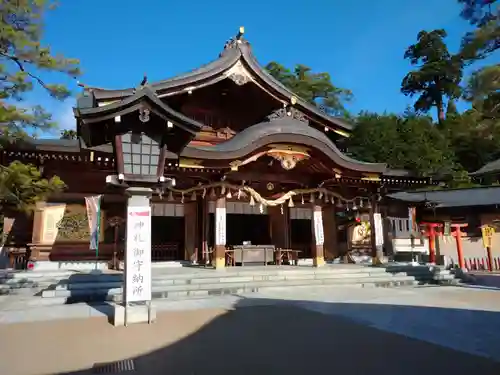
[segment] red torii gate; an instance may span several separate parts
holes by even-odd
[[[457,252],[459,266],[462,270],[465,266],[462,245],[462,238],[467,234],[463,232],[462,232],[461,228],[465,228],[469,225],[467,223],[463,223],[461,224],[451,224],[452,229],[456,229],[452,232],[452,236],[455,237],[456,242]]]
[[[429,240],[429,263],[435,263],[436,259],[436,236],[440,234],[435,228],[439,228],[443,226],[443,224],[437,223],[427,222],[423,222],[419,224],[425,227],[423,233],[423,234],[427,236]]]

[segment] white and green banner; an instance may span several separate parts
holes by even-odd
[[[101,220],[101,201],[102,195],[96,195],[98,196],[85,197],[89,227],[90,237],[90,249],[95,250],[96,252],[96,256],[98,256],[99,236],[100,232]]]

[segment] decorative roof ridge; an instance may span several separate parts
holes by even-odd
[[[250,74],[263,85],[268,87],[265,89],[283,101],[296,100],[298,108],[305,110],[310,118],[322,123],[326,126],[334,125],[332,129],[352,130],[352,125],[340,119],[331,116],[316,106],[301,98],[266,71],[264,67],[260,65],[253,53],[250,43],[243,36],[245,28],[241,27],[237,35],[226,42],[222,52],[217,59],[208,64],[184,74],[149,84],[161,95],[173,95],[180,92],[189,91],[197,85],[210,85],[224,78],[224,74],[240,61],[250,70]],[[111,90],[91,89],[96,100],[113,100],[123,98],[133,94],[133,88],[118,90]]]

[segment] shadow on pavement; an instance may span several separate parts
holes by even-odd
[[[372,327],[386,328],[393,325],[396,331],[413,326],[415,330],[426,331],[427,337],[445,335],[449,341],[451,337],[466,350],[473,350],[477,345],[476,352],[500,353],[500,340],[498,336],[500,324],[500,313],[495,312],[406,306],[347,303],[333,303],[243,298],[229,310],[207,322],[197,331],[175,342],[141,355],[123,359],[132,359],[128,364],[136,371],[122,371],[123,374],[235,374],[248,375],[307,374],[326,373],[346,375],[374,374],[397,375],[420,375],[425,373],[462,375],[467,374],[498,375],[500,363],[490,358],[481,357]],[[492,336],[481,344],[476,342],[472,331],[469,336],[454,334],[460,321],[468,325],[466,329],[485,326],[491,330]],[[151,330],[152,334],[169,336],[169,327],[175,326],[175,321],[165,321],[169,314],[160,314],[158,322],[152,325],[129,327],[123,329]],[[116,368],[112,370],[101,363],[90,368],[63,374],[76,375],[99,373],[118,373]],[[134,345],[134,335],[131,331],[126,345]],[[114,327],[104,334],[112,336]]]

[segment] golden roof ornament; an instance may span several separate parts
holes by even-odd
[[[241,40],[241,39],[243,36],[245,31],[244,26],[240,26],[238,33],[236,37],[236,40]]]
[[[297,98],[296,96],[292,96],[290,100],[291,104],[294,105],[297,103]]]

